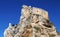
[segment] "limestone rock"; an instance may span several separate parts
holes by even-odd
[[[60,34],[58,34],[56,29],[54,25],[53,25],[49,19],[48,14],[48,12],[47,11],[40,8],[33,7],[24,5],[21,7],[23,7],[21,11],[21,15],[19,23],[20,24],[14,25],[10,23],[9,22],[9,26],[4,32],[4,37],[60,37]]]

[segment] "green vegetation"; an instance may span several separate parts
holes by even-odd
[[[55,37],[55,34],[49,34],[49,37]]]
[[[17,28],[20,28],[20,24],[19,25],[18,23]]]
[[[50,26],[53,26],[53,23],[50,23]]]
[[[40,30],[40,27],[33,27],[37,30]]]
[[[42,33],[40,34],[44,35],[46,34]]]
[[[37,37],[37,35],[34,36]]]

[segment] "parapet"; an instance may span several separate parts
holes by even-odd
[[[23,12],[21,13],[25,16],[24,17],[28,18],[32,12],[32,14],[37,14],[42,16],[46,19],[48,19],[48,12],[46,10],[39,8],[28,6],[24,5],[21,7],[23,7],[21,12]]]

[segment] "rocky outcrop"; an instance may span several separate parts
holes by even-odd
[[[20,19],[19,24],[14,26],[13,24],[9,23],[9,27],[4,31],[4,37],[60,37],[60,35],[58,35],[58,34],[55,27],[49,19],[48,14],[48,12],[40,8],[33,7],[24,5],[21,7],[23,7],[21,11],[21,15]]]

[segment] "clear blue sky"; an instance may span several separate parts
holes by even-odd
[[[14,23],[12,24],[16,24],[20,21],[19,20],[21,13],[21,9],[23,4],[28,5],[29,5],[40,8],[44,9],[48,11],[50,20],[53,22],[56,27],[59,33],[60,31],[60,1],[58,0],[0,0],[0,37],[3,37],[3,33],[4,31],[8,26],[9,22]]]

